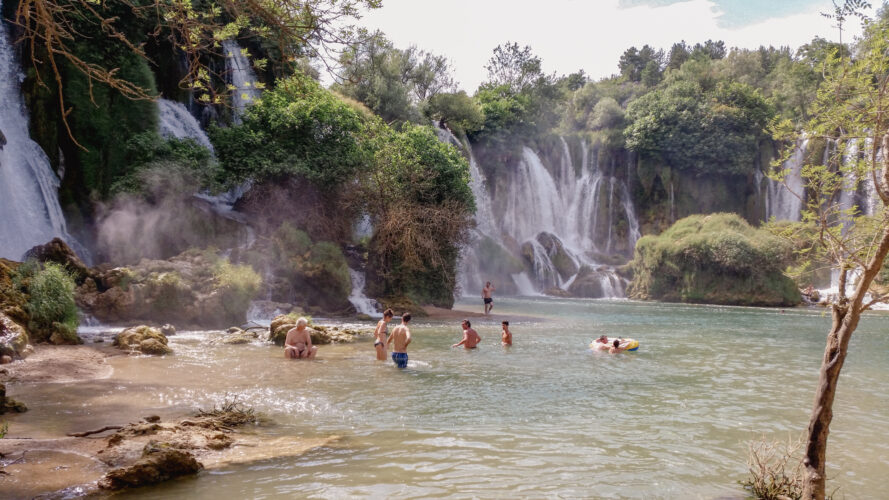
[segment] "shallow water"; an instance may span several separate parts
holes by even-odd
[[[341,440],[303,456],[236,466],[128,495],[141,498],[263,498],[296,496],[321,498],[516,497],[708,498],[745,496],[737,482],[745,477],[747,443],[762,436],[779,439],[800,435],[807,423],[830,318],[817,311],[674,305],[539,298],[496,300],[495,313],[524,317],[511,322],[515,346],[499,346],[499,320],[480,320],[474,325],[484,340],[477,351],[448,348],[460,338],[459,323],[414,321],[409,368],[400,372],[390,362],[376,363],[370,338],[353,345],[321,346],[317,362],[285,361],[279,348],[267,345],[207,346],[211,332],[190,332],[170,338],[176,354],[165,358],[113,358],[113,378],[70,386],[50,386],[29,397],[28,433],[36,434],[92,428],[153,413],[169,417],[218,403],[234,393],[276,422],[256,431],[278,435],[317,437],[339,434]],[[889,317],[879,314],[865,317],[853,338],[839,388],[828,452],[830,485],[848,498],[878,498],[884,494],[883,478],[889,466]],[[640,339],[640,351],[612,356],[587,350],[590,340],[601,333]],[[474,301],[457,306],[482,309]]]

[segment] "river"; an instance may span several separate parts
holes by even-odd
[[[49,431],[89,428],[151,413],[172,416],[218,403],[235,393],[275,423],[257,427],[255,432],[312,437],[339,435],[339,441],[299,457],[236,466],[125,495],[136,498],[265,498],[282,497],[345,498],[354,497],[397,498],[462,497],[743,498],[747,443],[758,438],[781,439],[800,435],[807,423],[830,317],[821,310],[786,310],[544,298],[496,299],[494,313],[513,317],[514,347],[499,346],[499,320],[481,320],[474,324],[484,341],[475,352],[448,347],[460,339],[459,324],[414,320],[409,369],[401,370],[375,361],[370,339],[351,345],[320,346],[318,362],[285,361],[279,348],[262,344],[207,347],[208,332],[187,332],[170,338],[176,354],[163,358],[113,358],[114,377],[69,387],[49,386],[28,398],[32,409],[47,404],[56,410],[37,410],[28,422]],[[883,477],[889,468],[889,331],[886,314],[866,315],[854,336],[839,387],[828,451],[829,487],[848,498],[878,498],[885,493]],[[638,352],[610,355],[588,351],[589,340],[600,333],[636,338],[642,343]],[[459,308],[481,310],[475,300],[457,303]]]

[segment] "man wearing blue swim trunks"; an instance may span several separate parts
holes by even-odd
[[[411,341],[411,334],[407,325],[411,319],[410,313],[404,313],[402,316],[402,323],[394,328],[387,340],[387,346],[394,341],[392,356],[392,360],[398,368],[406,368],[408,362],[407,347]]]

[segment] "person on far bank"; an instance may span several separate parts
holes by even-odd
[[[402,316],[402,323],[394,328],[392,332],[389,336],[386,342],[387,347],[390,343],[394,343],[392,355],[392,360],[398,368],[406,368],[408,363],[407,347],[411,341],[411,334],[407,325],[411,319],[410,313],[404,313]]]
[[[387,332],[388,324],[392,319],[395,313],[390,309],[386,309],[383,314],[383,318],[378,323],[374,332],[374,345],[377,356],[377,360],[384,361],[386,360],[387,343]]]
[[[475,349],[480,341],[481,343],[481,338],[475,330],[471,328],[471,324],[469,320],[463,320],[462,325],[463,329],[463,339],[459,342],[451,346],[454,347],[462,346],[466,349]]]
[[[296,326],[288,331],[285,338],[284,349],[285,356],[289,359],[314,359],[318,348],[312,345],[311,336],[306,328],[307,324],[307,319],[301,316],[297,321]]]
[[[495,291],[495,288],[490,281],[488,281],[482,291],[482,296],[484,304],[484,313],[489,314],[493,307],[492,291]]]
[[[502,321],[502,335],[501,339],[502,341],[502,345],[507,346],[512,346],[512,334],[509,329],[509,321]]]

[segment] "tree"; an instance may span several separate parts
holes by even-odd
[[[869,23],[852,59],[842,58],[842,52],[833,51],[822,66],[826,77],[819,89],[808,128],[815,137],[836,140],[839,146],[825,165],[815,163],[803,165],[803,174],[807,193],[803,220],[779,232],[790,238],[809,235],[806,257],[813,261],[827,261],[838,274],[838,295],[831,300],[832,325],[828,334],[806,438],[803,462],[805,470],[802,499],[820,499],[825,498],[825,471],[827,443],[839,377],[848,352],[849,343],[862,313],[889,296],[882,295],[873,288],[889,251],[889,160],[882,152],[889,150],[889,22],[883,18]],[[857,189],[859,182],[871,182],[881,204],[869,217],[858,207],[843,207],[839,200],[841,191]],[[778,128],[777,138],[793,139],[792,129]],[[857,2],[847,2],[845,6],[856,6]],[[844,156],[858,158],[844,162]],[[853,145],[859,153],[851,156]]]
[[[85,75],[90,87],[97,84],[106,85],[130,99],[154,99],[154,90],[121,74],[114,61],[85,57],[76,48],[85,35],[94,35],[101,44],[108,44],[122,51],[147,59],[143,40],[147,32],[154,38],[168,40],[187,60],[188,71],[179,85],[209,94],[213,66],[207,55],[220,53],[219,42],[248,32],[277,42],[282,55],[297,52],[317,55],[327,51],[332,45],[352,42],[356,29],[343,21],[349,18],[358,18],[360,7],[375,8],[380,6],[380,0],[258,0],[247,2],[223,0],[219,3],[184,0],[123,0],[115,2],[101,2],[93,0],[20,0],[12,22],[19,25],[29,48],[26,52],[39,80],[52,79],[61,90],[64,86],[64,63]],[[64,92],[58,91],[62,121],[75,141],[68,123]]]
[[[631,47],[624,52],[620,58],[619,65],[620,74],[630,81],[639,82],[643,80],[643,75],[646,71],[649,73],[648,80],[652,79],[651,73],[655,73],[658,80],[664,58],[664,54],[662,50],[656,50],[648,45],[644,45],[642,48],[637,50],[636,47]]]
[[[488,78],[487,85],[494,87],[504,85],[510,88],[512,92],[519,93],[533,85],[540,79],[549,78],[542,72],[541,59],[533,54],[530,45],[520,49],[517,42],[510,43],[508,42],[503,45],[498,45],[494,50],[494,54],[485,67],[488,72]]]

